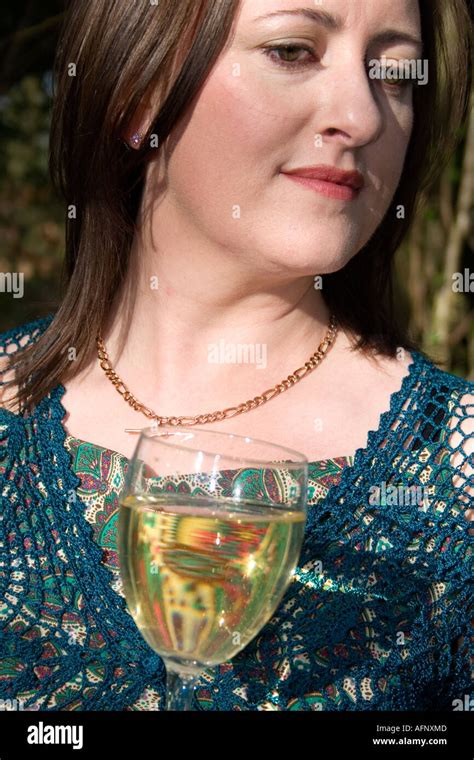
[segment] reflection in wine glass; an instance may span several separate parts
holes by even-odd
[[[264,441],[227,433],[185,427],[153,426],[142,431],[127,472],[125,489],[121,497],[118,536],[118,549],[121,573],[128,608],[145,640],[163,658],[167,672],[167,710],[192,710],[194,685],[203,670],[230,660],[250,642],[271,617],[285,593],[298,561],[303,539],[306,517],[308,462],[302,454]]]

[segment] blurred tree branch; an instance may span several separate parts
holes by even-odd
[[[15,83],[19,81],[27,74],[33,72],[45,71],[51,68],[60,28],[65,12],[61,11],[26,26],[21,26],[10,33],[2,34],[0,41],[0,94],[4,93]],[[58,2],[50,3],[52,9],[57,10]],[[31,8],[27,7],[25,11],[26,18],[31,12]],[[65,3],[59,2],[60,7]],[[22,22],[17,20],[17,24]]]
[[[435,295],[433,307],[431,329],[426,336],[427,348],[435,346],[441,361],[448,362],[450,353],[450,338],[457,311],[457,302],[460,295],[453,290],[453,274],[460,271],[463,248],[471,230],[472,222],[472,211],[474,203],[474,94],[472,94],[470,113],[464,156],[461,173],[461,180],[455,215],[449,230],[445,251],[442,284]]]

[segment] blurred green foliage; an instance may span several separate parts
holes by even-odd
[[[2,308],[0,329],[46,314],[54,307],[59,294],[58,276],[64,252],[64,215],[62,205],[55,197],[49,182],[48,169],[48,156],[50,97],[47,91],[47,79],[36,75],[28,75],[12,87],[8,95],[1,100],[2,132],[0,148],[0,271],[22,272],[27,286],[27,297],[15,299],[11,293],[0,293]]]
[[[54,193],[49,179],[48,164],[50,114],[52,101],[51,72],[61,19],[65,4],[63,0],[42,0],[42,4],[26,0],[3,6],[0,27],[0,272],[18,272],[24,275],[25,298],[14,298],[12,293],[0,293],[0,331],[47,313],[56,308],[59,297],[59,275],[64,254],[64,213],[62,204]]]

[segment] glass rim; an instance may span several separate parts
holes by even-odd
[[[252,436],[244,436],[226,431],[218,430],[209,430],[192,426],[152,425],[141,429],[137,445],[137,449],[142,440],[153,440],[152,430],[154,433],[162,431],[177,433],[183,432],[188,434],[196,432],[211,435],[216,433],[219,435],[225,435],[233,439],[259,444],[286,452],[296,458],[295,460],[271,461],[267,459],[257,459],[253,457],[244,456],[237,456],[230,454],[221,454],[216,451],[208,451],[203,449],[202,446],[196,447],[180,447],[187,451],[199,451],[208,456],[219,456],[234,461],[239,461],[244,460],[250,463],[266,464],[271,465],[285,465],[289,467],[298,467],[309,465],[309,460],[302,452],[262,439],[256,438]],[[162,444],[171,448],[179,447],[179,446],[163,439]]]

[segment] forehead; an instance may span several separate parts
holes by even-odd
[[[419,29],[419,0],[320,0],[251,0],[241,0],[237,14],[236,25],[251,24],[258,28],[264,29],[287,24],[320,24],[330,29],[345,29],[355,26],[378,26],[382,23],[386,24],[396,22],[406,28]]]

